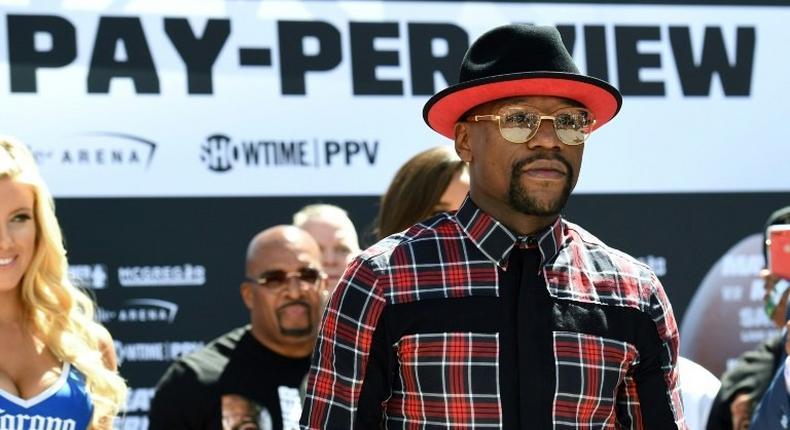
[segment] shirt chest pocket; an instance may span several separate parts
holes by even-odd
[[[627,407],[627,400],[633,395],[633,380],[629,374],[638,361],[637,350],[632,344],[603,337],[574,332],[556,331],[553,335],[553,346],[555,359],[556,385],[553,407],[554,429],[600,428],[615,428],[618,409]]]
[[[499,334],[461,332],[407,335],[403,337],[395,344],[398,360],[398,371],[393,382],[392,395],[387,404],[387,420],[399,422],[441,423],[451,428],[460,427],[469,428],[499,426],[501,422],[501,407],[499,397]]]

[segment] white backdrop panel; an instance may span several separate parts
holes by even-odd
[[[370,195],[383,193],[398,166],[419,150],[450,142],[429,130],[422,120],[421,110],[429,95],[414,93],[409,39],[413,36],[410,25],[430,23],[457,26],[472,40],[492,26],[513,22],[562,25],[574,33],[573,54],[582,71],[587,70],[589,50],[604,52],[607,78],[627,94],[619,117],[590,137],[578,193],[731,192],[790,190],[786,123],[790,113],[787,50],[790,7],[625,6],[621,5],[418,2],[243,2],[157,1],[29,2],[0,2],[4,19],[0,19],[0,133],[16,136],[33,147],[55,195],[61,197],[163,196]],[[166,30],[166,19],[187,20],[196,37],[201,38],[209,20],[230,30],[210,70],[211,84],[207,94],[189,92],[186,64]],[[329,58],[334,39],[299,38],[298,56],[316,56],[330,63],[326,70],[305,73],[304,94],[288,94],[281,72],[298,63],[279,49],[297,22],[306,22],[339,36],[340,59]],[[683,34],[688,33],[695,65],[722,48],[731,67],[739,68],[747,78],[720,77],[716,72],[700,96],[683,90],[677,57]],[[391,80],[403,88],[393,95],[355,95],[353,65],[381,61],[374,71],[379,89]],[[137,83],[121,75],[110,79],[107,92],[89,88],[89,75],[99,82],[101,56],[122,67],[124,62],[143,64],[144,77]],[[24,52],[38,54],[39,61],[53,61],[57,52],[65,64],[24,74]],[[270,57],[268,66],[242,65],[241,48],[266,48]],[[74,27],[73,35],[49,32],[47,25],[33,30],[22,25],[43,16],[58,28]],[[351,23],[372,23],[381,36],[367,42]],[[433,40],[430,53],[438,57],[452,50],[445,40]],[[352,53],[352,37],[358,46],[371,45],[382,57]],[[436,71],[433,82],[436,92],[447,85],[444,76]],[[196,58],[212,59],[206,48],[196,48]],[[145,94],[139,87],[158,82],[156,90]],[[152,67],[145,68],[145,51],[150,52]],[[596,39],[594,27],[603,28],[603,39]],[[33,51],[23,47],[33,34]],[[75,47],[73,58],[67,54],[70,43]],[[34,79],[35,91],[23,86]],[[629,84],[618,73],[628,73]]]

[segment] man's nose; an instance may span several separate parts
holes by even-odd
[[[293,297],[297,297],[301,296],[305,288],[307,288],[307,283],[301,280],[301,278],[297,276],[293,276],[288,278],[286,286],[286,295]]]
[[[540,123],[538,130],[535,136],[527,142],[528,148],[533,149],[541,148],[548,149],[561,149],[563,144],[559,139],[556,134],[553,120],[549,119],[543,119]]]

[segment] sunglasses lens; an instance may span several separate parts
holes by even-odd
[[[301,269],[299,278],[306,283],[315,284],[319,280],[320,276],[320,272],[316,269],[310,268],[305,269]]]
[[[500,130],[502,137],[511,142],[516,143],[523,143],[529,140],[535,134],[540,123],[540,116],[539,112],[518,108],[506,108],[500,115]]]
[[[565,109],[554,113],[554,125],[557,136],[562,142],[568,145],[578,145],[583,143],[589,135],[595,122],[592,113],[584,109],[577,108]]]
[[[265,284],[271,286],[277,286],[282,284],[286,282],[287,278],[287,273],[282,270],[273,270],[265,272],[261,275],[260,280]]]
[[[317,269],[308,267],[300,269],[298,272],[287,272],[283,270],[272,270],[264,272],[257,280],[260,285],[263,285],[271,289],[279,290],[283,286],[287,285],[290,279],[294,278],[307,284],[316,285],[323,275],[321,271]]]

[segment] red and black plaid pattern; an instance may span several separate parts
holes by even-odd
[[[501,408],[499,398],[498,336],[494,334],[465,333],[412,334],[401,338],[396,347],[399,366],[399,378],[396,382],[386,408],[386,422],[394,428],[419,429],[434,427],[460,429],[501,428]]]
[[[381,241],[361,254],[347,269],[328,305],[315,348],[301,424],[304,429],[353,428],[375,329],[385,306],[432,299],[499,295],[499,269],[506,269],[509,254],[515,246],[537,246],[541,254],[541,265],[549,293],[556,298],[603,305],[635,308],[650,315],[656,325],[662,344],[661,364],[668,389],[667,397],[679,428],[684,428],[676,368],[678,345],[678,331],[669,303],[659,282],[648,267],[627,255],[606,246],[581,228],[560,218],[539,238],[520,239],[467,198],[456,214],[447,213]],[[403,389],[400,401],[395,394],[383,405],[389,419],[400,417],[404,422],[397,428],[419,428],[439,413],[434,398],[419,395],[425,390],[421,386],[411,395],[407,384],[422,382],[428,367],[416,367],[411,375],[400,375]],[[487,405],[482,399],[488,394],[486,382],[473,372],[469,380],[454,384],[452,402]],[[443,418],[462,427],[485,427],[490,409],[468,409],[461,407],[449,410]],[[639,403],[634,390],[631,396],[621,389],[617,396],[618,416],[640,416]],[[576,357],[577,362],[594,368],[597,358],[582,354]],[[639,418],[634,418],[625,428],[642,429]],[[449,372],[456,367],[451,366],[436,375]],[[406,407],[409,412],[393,413]],[[419,409],[421,418],[413,418]],[[403,405],[388,404],[399,400]]]
[[[373,333],[385,303],[380,291],[376,274],[365,259],[359,258],[350,264],[339,283],[326,308],[321,329],[319,333],[308,378],[308,391],[306,401],[309,405],[309,428],[315,429],[336,428],[353,428],[354,417],[369,354]],[[366,252],[375,252],[375,246]]]
[[[553,336],[556,374],[556,387],[553,408],[554,429],[616,429],[617,418],[616,409],[617,395],[628,371],[635,364],[637,357],[636,348],[628,343],[591,335],[572,332],[554,332]]]
[[[571,245],[560,247],[552,261],[544,267],[544,274],[549,293],[555,298],[609,306],[636,308],[650,316],[655,324],[662,342],[661,359],[665,382],[668,388],[667,397],[671,403],[678,427],[683,428],[682,410],[677,371],[677,358],[679,346],[679,331],[673,315],[671,305],[659,280],[649,267],[626,254],[607,246],[594,236],[575,224],[565,222],[565,242]],[[625,405],[639,406],[635,393]],[[637,410],[625,415],[639,415]],[[640,425],[629,428],[642,428]]]
[[[642,418],[641,407],[638,396],[637,389],[637,385],[632,375],[628,374],[624,377],[624,382],[619,388],[617,400],[617,412],[620,428],[629,429],[641,429],[645,428]]]

